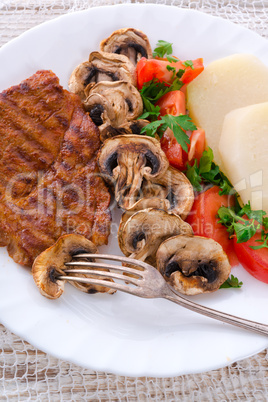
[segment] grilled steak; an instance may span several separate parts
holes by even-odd
[[[17,86],[12,87],[0,94],[0,246],[7,246],[9,253],[14,260],[22,265],[31,266],[36,256],[45,249],[50,246],[63,234],[75,232],[83,235],[98,245],[106,244],[110,229],[111,215],[109,209],[110,195],[103,181],[98,174],[96,155],[100,145],[98,129],[84,111],[79,98],[60,87],[58,78],[50,71],[40,71]]]

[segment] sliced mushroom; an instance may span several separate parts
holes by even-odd
[[[148,198],[155,197],[167,199],[169,202],[169,206],[168,211],[179,215],[182,219],[186,219],[192,207],[194,200],[194,194],[193,187],[190,182],[184,174],[176,169],[170,167],[167,171],[164,176],[157,177],[149,181],[144,180],[142,188],[142,193],[143,197]]]
[[[124,29],[120,29],[114,32],[107,38],[103,40],[100,44],[100,48],[102,51],[126,55],[131,61],[135,66],[141,57],[152,58],[152,50],[148,39],[146,35],[141,31],[136,29],[130,28],[126,28]]]
[[[173,286],[175,290],[187,295],[194,295],[202,293],[206,293],[215,291],[228,279],[230,272],[230,265],[227,257],[220,244],[209,238],[194,236],[181,236],[179,235],[166,240],[160,246],[156,255],[157,263],[157,267],[160,272],[165,278],[169,284]]]
[[[159,209],[149,208],[135,213],[128,219],[119,233],[118,240],[120,248],[125,255],[143,261],[147,262],[156,267],[156,262],[155,258],[157,250],[160,245],[165,239],[178,234],[191,236],[193,232],[191,226],[176,215],[171,214]]]
[[[101,82],[89,87],[88,96],[84,103],[85,107],[93,121],[99,128],[101,133],[109,126],[118,127],[127,122],[136,119],[142,112],[143,108],[143,104],[139,91],[131,84],[124,81],[119,81],[115,82]]]
[[[98,160],[100,171],[105,177],[113,180],[115,188],[115,198],[121,208],[126,209],[131,207],[140,198],[140,190],[143,180],[150,180],[156,177],[164,175],[169,165],[167,158],[162,150],[159,142],[155,139],[150,137],[135,135],[123,135],[108,139],[104,142],[99,152]]]
[[[33,278],[41,293],[43,295],[51,299],[55,299],[61,296],[64,290],[65,281],[59,280],[58,281],[57,276],[64,275],[65,265],[66,262],[70,262],[75,254],[82,253],[92,253],[96,254],[98,250],[94,244],[81,235],[75,234],[68,234],[59,238],[57,242],[38,256],[35,260],[32,267]],[[76,282],[72,282],[72,284],[84,292],[91,293],[101,292],[114,293],[111,289],[95,285],[79,284]]]
[[[122,214],[119,226],[118,233],[118,238],[120,238],[125,224],[130,217],[135,213],[139,211],[144,210],[149,208],[158,209],[162,210],[167,211],[169,207],[169,201],[165,199],[157,198],[142,198],[136,202],[132,207],[128,209]]]
[[[92,52],[89,57],[89,61],[79,64],[72,73],[69,80],[69,90],[79,95],[83,101],[86,97],[85,90],[89,84],[105,81],[127,81],[136,86],[136,75],[134,66],[127,57],[123,55],[103,52]]]
[[[120,125],[121,126],[115,127],[111,126],[111,125],[104,128],[101,133],[101,140],[104,141],[105,139],[113,137],[118,135],[131,134],[139,134],[140,136],[142,128],[146,126],[149,122],[148,120],[140,119],[136,120],[129,121]]]

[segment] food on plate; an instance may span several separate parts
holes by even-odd
[[[188,61],[182,61],[175,58],[171,61],[167,59],[150,59],[142,58],[137,65],[137,84],[139,89],[141,89],[145,83],[149,82],[155,79],[159,80],[159,82],[164,82],[170,84],[174,81],[174,75],[180,74],[180,81],[186,86],[190,82],[196,78],[204,69],[203,60],[202,58],[194,60]]]
[[[54,299],[59,298],[62,294],[64,290],[65,281],[56,278],[60,275],[65,275],[66,263],[71,261],[74,255],[86,253],[96,254],[98,252],[97,247],[83,236],[75,234],[68,234],[59,238],[56,243],[41,253],[35,260],[32,267],[33,278],[42,295],[46,296],[47,298]],[[69,282],[80,290],[87,293],[105,292],[110,293],[114,293],[114,290],[102,286],[85,284],[86,283]],[[85,278],[91,276],[84,274]],[[76,276],[75,272],[72,276]],[[75,266],[71,267],[75,269]]]
[[[142,31],[132,28],[124,28],[113,32],[109,37],[100,42],[100,50],[106,52],[119,54],[127,56],[135,66],[142,56],[150,59],[152,56],[152,52],[150,43],[146,35]]]
[[[100,131],[102,140],[109,136],[109,129],[119,128],[126,123],[134,120],[141,115],[143,108],[141,96],[136,88],[131,83],[123,81],[112,82],[104,81],[93,85],[92,87],[88,86],[87,98],[84,102],[84,105],[94,123],[98,126]]]
[[[99,52],[96,51],[89,54],[89,60],[80,64],[75,68],[70,77],[68,86],[70,91],[79,95],[82,100],[86,99],[86,94],[85,92],[89,84],[105,81],[126,81],[136,85],[136,73],[135,68],[128,58],[123,55],[103,52],[99,51]]]
[[[100,149],[98,160],[100,171],[109,182],[113,184],[114,190],[115,198],[121,208],[126,209],[130,208],[140,197],[140,190],[144,179],[150,181],[155,178],[163,176],[167,170],[169,165],[165,155],[160,146],[159,141],[153,138],[137,135],[123,135],[107,139],[103,144]]]
[[[250,201],[252,209],[263,209],[268,212],[268,161],[267,157],[268,149],[268,139],[267,135],[268,129],[268,102],[266,102],[234,110],[226,115],[223,124],[219,145],[219,150],[223,165],[223,169],[226,174],[238,192],[244,204]]]
[[[135,66],[140,57],[152,57],[151,47],[147,37],[143,32],[130,28],[114,31],[110,37],[102,41],[100,45],[101,51],[97,51],[90,53],[89,60],[81,63],[74,70],[69,79],[69,90],[79,95],[91,117],[94,123],[99,127],[101,134],[101,140],[103,141],[107,138],[123,134],[140,134],[141,130],[148,122],[145,120],[138,122],[136,119],[142,114],[142,102],[141,97],[136,88],[136,71]]]
[[[239,242],[236,235],[233,239],[234,244],[234,248],[240,263],[252,276],[261,281],[268,284],[268,259],[267,236],[263,236],[263,232],[259,229],[250,239],[245,242]]]
[[[166,171],[165,174],[159,177],[153,178],[150,180],[144,180],[141,188],[142,192],[141,193],[143,197],[149,199],[153,199],[156,197],[162,200],[168,200],[168,208],[165,210],[171,213],[179,215],[183,220],[187,217],[192,207],[194,200],[194,194],[193,187],[185,175],[181,172],[175,169],[170,166]]]
[[[111,125],[109,125],[101,131],[101,140],[103,141],[106,139],[120,135],[131,134],[141,134],[142,129],[150,122],[144,119],[137,119],[139,120],[135,120],[127,121],[119,126],[118,127],[114,127]]]
[[[163,242],[158,249],[156,256],[157,264],[157,268],[167,281],[172,286],[178,291],[187,295],[193,295],[212,292],[218,290],[221,285],[228,279],[230,272],[230,265],[227,256],[220,245],[212,239],[198,236],[186,236],[179,235],[170,238]]]
[[[156,266],[155,256],[158,248],[163,241],[170,237],[178,234],[191,236],[193,232],[191,226],[176,215],[168,213],[160,209],[148,208],[135,213],[125,221],[124,214],[119,229],[118,240],[121,251],[128,257],[134,258],[148,263],[154,266]]]
[[[143,210],[151,208],[165,211],[167,212],[170,206],[170,202],[166,199],[162,199],[157,197],[151,197],[149,198],[141,198],[130,208],[124,211],[124,213],[122,214],[119,226],[118,233],[118,239],[121,235],[121,232],[125,224],[130,217],[137,212]]]
[[[187,107],[189,110],[189,114],[195,124],[205,130],[207,142],[207,145],[213,149],[215,162],[222,168],[222,163],[219,151],[219,143],[223,122],[226,114],[235,109],[251,105],[268,101],[268,67],[263,64],[258,58],[252,55],[242,54],[235,54],[212,62],[205,69],[187,88]]]
[[[79,97],[63,89],[59,84],[58,78],[50,71],[40,71],[18,85],[4,91],[0,95],[0,242],[1,246],[6,246],[10,255],[16,262],[26,266],[31,266],[35,258],[43,251],[52,245],[61,235],[74,232],[82,234],[97,245],[107,244],[110,229],[111,215],[109,210],[110,194],[102,178],[99,176],[96,157],[100,146],[99,133],[97,128],[83,109]]]
[[[197,195],[192,208],[186,220],[191,226],[195,235],[211,238],[220,244],[227,255],[232,266],[238,265],[239,262],[235,252],[233,243],[229,238],[229,234],[224,226],[219,222],[218,211],[221,206],[232,207],[235,205],[235,199],[234,195],[219,194],[220,190],[219,186],[214,186]]]

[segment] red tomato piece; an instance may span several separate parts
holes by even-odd
[[[163,116],[167,114],[173,115],[174,116],[178,116],[181,114],[185,114],[186,112],[186,108],[185,95],[183,92],[176,90],[177,91],[173,91],[169,92],[160,98],[156,104],[156,105],[160,107],[160,115]]]
[[[171,166],[172,166],[180,170],[184,170],[186,165],[187,159],[187,154],[182,148],[180,144],[179,144],[174,136],[172,131],[168,128],[164,133],[160,141],[161,147],[163,151],[164,151]]]
[[[261,243],[255,241],[261,239],[261,233],[256,233],[251,239],[246,242],[242,243],[237,243],[236,237],[233,238],[234,248],[240,263],[252,276],[261,281],[268,284],[268,249],[264,248],[256,250],[249,248],[252,246],[257,246],[261,244]]]
[[[188,154],[188,160],[190,165],[194,164],[194,160],[195,158],[199,162],[202,155],[204,151],[206,146],[206,142],[205,131],[202,129],[198,128],[197,130],[193,131],[190,137],[190,144]]]
[[[194,202],[192,209],[186,221],[192,226],[195,235],[211,238],[218,242],[222,247],[228,257],[232,267],[238,264],[238,260],[234,248],[234,243],[229,237],[225,227],[218,222],[217,214],[218,210],[221,206],[226,206],[226,207],[234,205],[235,200],[233,196],[219,195],[220,188],[214,185],[213,187],[198,195]]]
[[[171,130],[167,129],[163,135],[160,142],[161,143],[161,147],[165,153],[169,161],[170,165],[180,170],[184,170],[186,164],[187,158],[187,154],[178,143]],[[162,116],[168,114],[176,116],[187,113],[186,112],[185,94],[180,91],[171,91],[160,98],[156,105],[160,106],[160,115]]]
[[[185,72],[181,78],[181,81],[185,83],[183,84],[187,84],[189,83],[201,73],[204,69],[203,60],[202,58],[199,58],[195,60],[192,60],[193,64],[193,68],[190,67],[190,66],[185,69]],[[182,63],[182,67],[183,69],[183,65]]]
[[[190,66],[185,67],[184,62],[183,61],[173,62],[171,63],[165,60],[155,59],[151,59],[141,58],[137,64],[137,83],[138,89],[141,89],[144,83],[151,81],[155,78],[161,82],[165,82],[171,84],[174,79],[174,71],[168,71],[167,66],[175,67],[176,72],[183,69],[185,71],[180,80],[186,84],[187,84],[195,78],[204,70],[203,59],[201,58],[192,61],[193,63],[192,67]]]
[[[151,81],[155,78],[161,82],[165,82],[170,83],[172,82],[173,72],[167,70],[167,65],[171,64],[166,61],[162,60],[152,59],[141,58],[137,64],[136,70],[137,72],[137,83],[138,89],[141,89],[144,83]]]

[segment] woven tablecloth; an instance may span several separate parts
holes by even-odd
[[[118,376],[107,373],[95,372],[55,358],[38,350],[9,331],[0,324],[0,401],[18,401],[34,400],[43,401],[56,401],[60,400],[73,401],[95,400],[104,401],[163,400],[204,401],[219,400],[223,401],[236,400],[249,400],[268,401],[268,350],[264,351],[255,356],[233,364],[228,367],[206,373],[169,378],[133,378]],[[63,14],[107,4],[117,4],[136,1],[84,0],[0,0],[0,46],[32,27],[38,24]],[[231,20],[255,31],[261,35],[268,38],[268,1],[208,0],[171,0],[161,1],[145,1],[149,3],[167,4],[185,8],[190,8]]]

